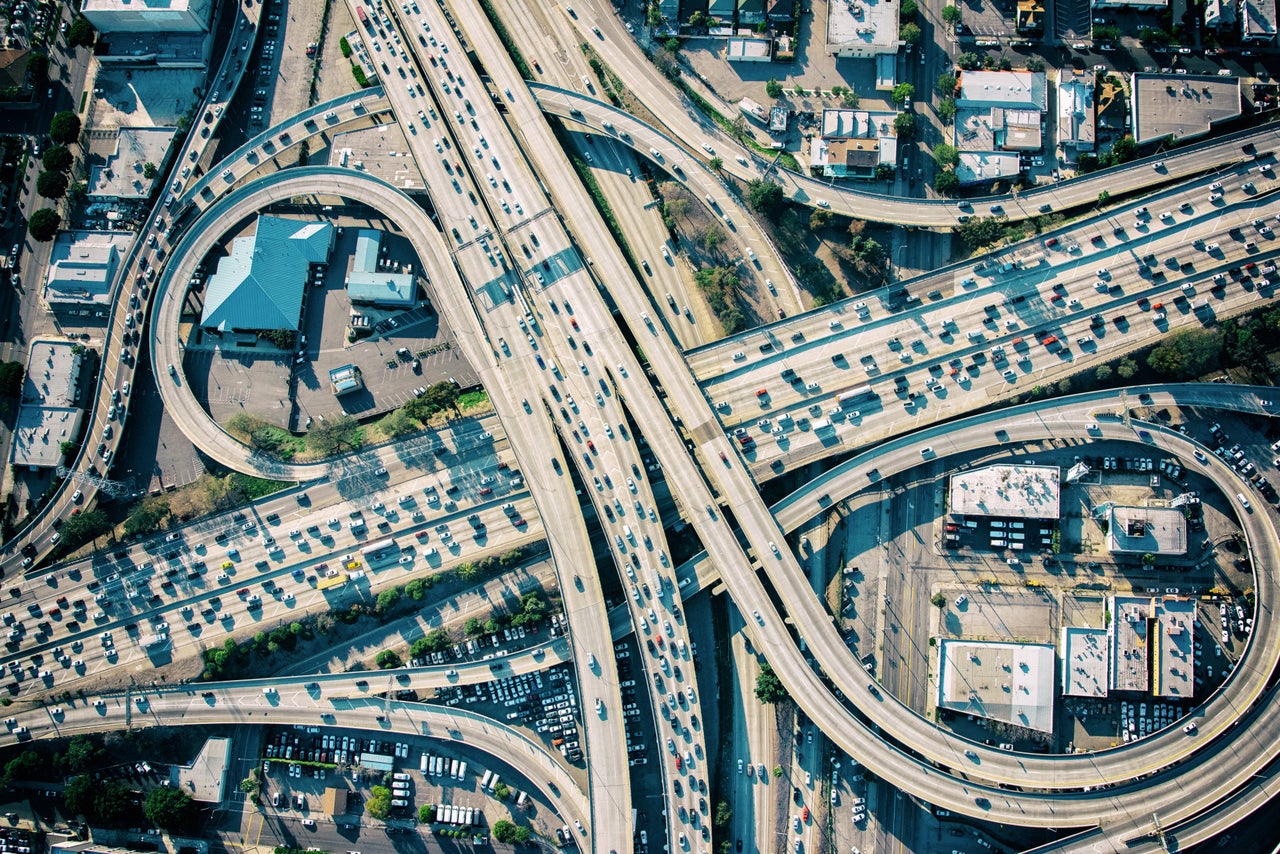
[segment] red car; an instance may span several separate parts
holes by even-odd
[[[428,537],[428,531],[420,531],[415,534],[417,539],[422,540]]]

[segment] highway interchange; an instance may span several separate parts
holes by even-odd
[[[475,455],[518,464],[529,490],[519,496],[524,519],[556,520],[554,526],[515,532],[496,501],[481,509],[500,543],[546,535],[571,619],[583,710],[601,700],[605,714],[585,714],[589,785],[576,801],[560,802],[566,818],[583,815],[595,850],[628,850],[631,844],[630,787],[609,618],[595,574],[575,571],[593,546],[568,469],[577,468],[621,575],[637,587],[630,623],[673,644],[684,641],[676,570],[669,565],[664,522],[627,423],[641,424],[682,516],[695,527],[710,561],[746,619],[746,630],[828,738],[882,777],[942,808],[1013,824],[1091,828],[1102,813],[1122,817],[1097,829],[1116,847],[1148,834],[1150,814],[1191,821],[1249,773],[1261,773],[1280,747],[1266,688],[1280,640],[1264,603],[1274,601],[1271,585],[1259,577],[1259,619],[1247,662],[1205,708],[1200,738],[1190,742],[1175,731],[1120,750],[1085,756],[1014,755],[945,734],[867,684],[785,542],[794,525],[760,499],[756,481],[832,452],[812,431],[797,431],[781,442],[762,432],[759,389],[766,389],[771,421],[826,418],[841,390],[872,381],[884,406],[838,422],[851,448],[903,432],[895,391],[888,378],[902,377],[914,392],[940,372],[944,393],[929,387],[911,427],[937,423],[991,403],[1029,375],[1043,381],[1137,348],[1168,329],[1201,322],[1194,307],[1220,271],[1227,287],[1211,304],[1215,317],[1238,313],[1260,298],[1224,271],[1273,258],[1275,242],[1256,238],[1261,250],[1246,251],[1259,219],[1275,221],[1274,174],[1228,168],[1079,222],[1061,232],[1058,246],[1080,246],[1079,254],[1043,246],[1014,248],[1024,268],[996,275],[1004,256],[907,283],[913,295],[941,293],[905,315],[866,298],[807,314],[685,354],[662,307],[663,283],[644,292],[577,181],[541,182],[539,175],[572,175],[572,168],[541,115],[549,103],[571,106],[600,135],[628,120],[595,101],[525,86],[477,8],[453,12],[505,103],[505,119],[466,64],[446,92],[440,66],[466,53],[439,7],[427,3],[420,16],[394,14],[412,83],[389,85],[340,119],[358,121],[386,109],[421,128],[406,137],[427,179],[443,230],[437,230],[403,192],[368,176],[326,166],[255,174],[219,164],[187,190],[192,220],[171,250],[135,254],[125,281],[155,268],[152,364],[168,410],[202,449],[233,468],[290,480],[367,479],[378,465],[392,469],[395,490],[420,493],[427,478],[412,469],[435,456],[424,443],[410,455],[392,447],[329,464],[286,466],[254,456],[216,426],[166,367],[182,364],[178,333],[182,289],[226,222],[297,195],[299,187],[323,178],[327,192],[372,205],[398,224],[421,258],[464,352],[481,372],[506,435],[473,445]],[[851,490],[919,464],[918,446],[932,441],[940,456],[990,444],[994,418],[967,427],[934,428],[878,446],[840,469]],[[684,684],[652,691],[655,708],[669,709],[689,750],[705,755],[699,729],[687,723],[704,692]],[[669,139],[655,165],[708,192],[717,183],[702,160]],[[1274,564],[1277,532],[1264,511],[1243,518],[1256,564]],[[1059,429],[1086,441],[1095,408],[1114,399],[1062,400]],[[1139,286],[1137,233],[1159,260],[1177,254],[1195,264]],[[1186,175],[1240,156],[1239,139],[1183,151]],[[309,525],[340,516],[341,488],[308,486]],[[1017,441],[1042,438],[1044,406],[1034,420],[1008,409],[998,423]],[[1036,353],[1011,379],[992,366],[999,345],[1012,361],[1017,337]],[[662,750],[667,801],[691,803],[692,788],[676,793],[678,751]],[[659,398],[618,325],[619,319],[640,342],[666,397]],[[888,204],[872,216],[936,216],[940,205]],[[173,713],[212,723],[220,716],[174,694]],[[1033,333],[1048,330],[1062,340],[1072,359],[1046,353]],[[468,742],[486,732],[517,738],[499,723],[460,728]],[[951,375],[950,359],[968,360],[985,351],[986,367]],[[1101,437],[1133,439],[1129,426],[1098,419]],[[755,426],[755,449],[741,456],[732,431]],[[1156,442],[1187,457],[1187,439],[1155,430]],[[652,130],[631,124],[638,152],[657,146]],[[256,540],[242,552],[245,566],[274,553]],[[663,674],[660,656],[642,656],[651,686]],[[803,635],[825,678],[809,667],[794,644]],[[169,720],[170,694],[151,702],[156,721]],[[104,374],[98,408],[125,377]],[[449,514],[434,510],[404,532],[427,529]],[[1227,488],[1235,476],[1210,456],[1210,470]],[[37,574],[21,595],[48,603]],[[528,762],[531,783],[548,774],[543,756]],[[417,48],[419,30],[438,39],[440,53]],[[1224,184],[1225,204],[1208,202],[1210,180]],[[1169,305],[1161,323],[1136,300]],[[701,147],[700,136],[676,125],[684,147]],[[671,809],[669,838],[691,832]],[[343,709],[343,724],[373,726],[355,710]],[[1126,284],[1104,293],[1093,284],[1105,266],[1104,281]],[[782,368],[793,369],[805,385],[778,382]],[[1151,180],[1140,167],[1129,167],[1135,188]],[[314,720],[315,705],[290,693],[293,702]],[[297,142],[277,127],[260,138]],[[1188,247],[1189,232],[1218,251]],[[309,565],[286,560],[274,577]],[[1054,189],[1070,205],[1075,183]],[[729,139],[708,135],[718,150],[731,151]],[[236,155],[250,164],[257,140]],[[1104,315],[1105,336],[1092,326],[1094,313]],[[1013,794],[998,783],[1038,788]],[[253,685],[224,689],[254,697]],[[45,513],[69,512],[68,498]],[[418,116],[429,99],[434,119]]]

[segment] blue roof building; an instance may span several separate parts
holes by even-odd
[[[255,234],[236,239],[228,256],[221,261],[209,281],[201,321],[202,328],[223,332],[271,330],[298,330],[310,265],[327,263],[336,234],[332,225],[263,215],[258,217]]]
[[[352,268],[346,282],[348,296],[353,304],[366,304],[391,308],[408,308],[416,302],[416,285],[413,274],[379,270],[378,263],[382,233],[371,229],[361,229],[358,233]]]

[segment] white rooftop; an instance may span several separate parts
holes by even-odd
[[[177,131],[174,127],[155,128],[119,128],[116,135],[116,149],[101,163],[91,163],[87,194],[91,198],[124,199],[145,199],[150,195],[155,179],[144,177],[145,164],[150,163],[159,168],[164,162],[167,151]]]
[[[1047,106],[1046,81],[1044,72],[1016,71],[960,71],[960,94],[957,100],[958,107],[998,107],[1006,109],[1030,109],[1043,112]]]
[[[972,714],[1042,732],[1052,732],[1054,723],[1054,683],[1055,653],[1052,645],[995,641],[985,642],[945,639],[939,639],[939,686],[938,705],[961,713]]]
[[[884,53],[896,53],[899,43],[898,19],[900,4],[895,0],[828,0],[827,29],[827,52],[846,56],[869,57]]]
[[[46,468],[56,467],[63,461],[62,442],[76,441],[83,413],[78,384],[81,368],[83,348],[69,341],[37,339],[31,343],[11,450],[12,464]]]
[[[60,232],[55,241],[45,282],[45,302],[62,309],[68,305],[82,304],[87,307],[104,306],[109,302],[109,292],[121,261],[135,235],[122,231],[81,232]]]
[[[1105,697],[1108,693],[1110,683],[1109,674],[1109,638],[1107,630],[1084,627],[1064,626],[1061,633],[1062,661],[1061,691],[1064,696],[1093,697]]]
[[[967,516],[985,516],[1027,519],[1058,519],[1060,511],[1060,469],[1055,466],[1018,465],[998,464],[954,474],[950,480],[950,513]]]
[[[1186,555],[1188,541],[1186,516],[1180,508],[1112,506],[1108,515],[1107,545],[1110,552],[1135,554]]]

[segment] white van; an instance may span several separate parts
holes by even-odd
[[[1250,503],[1246,497],[1243,493],[1237,493],[1237,498],[1243,508],[1247,511],[1251,511],[1251,507]]]

